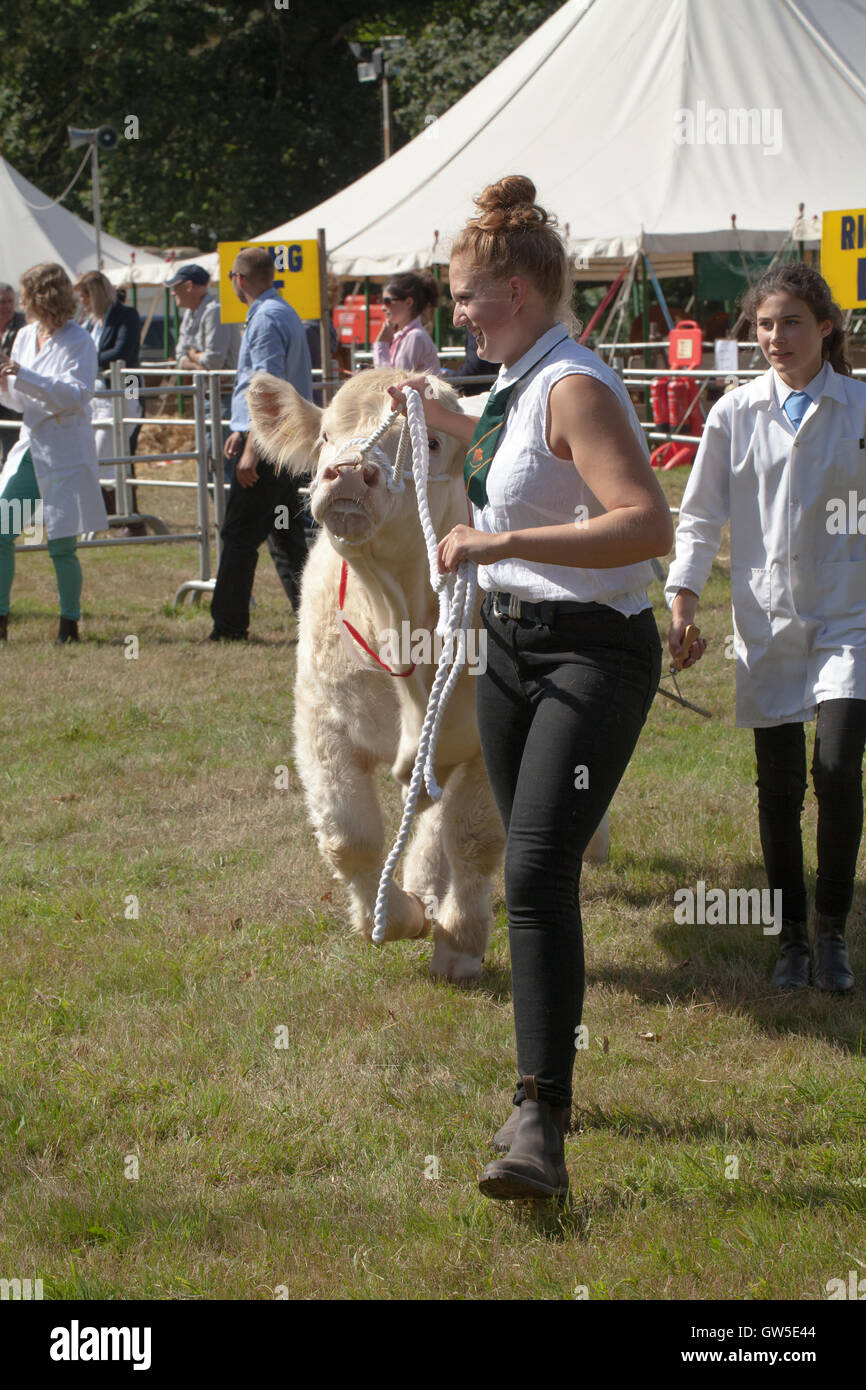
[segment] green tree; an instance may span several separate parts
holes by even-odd
[[[53,13],[29,0],[3,0],[0,52],[0,123],[5,157],[50,197],[57,196],[75,172],[82,151],[69,149],[66,127],[108,124],[131,134],[136,117],[138,139],[121,139],[119,150],[100,158],[103,227],[136,244],[195,244],[207,250],[219,240],[244,238],[288,220],[339,191],[376,164],[381,156],[381,112],[377,84],[360,84],[347,38],[375,44],[386,33],[407,37],[394,80],[394,148],[424,128],[425,118],[445,111],[557,7],[556,0],[395,3],[359,17],[357,0],[289,0],[289,9],[278,8],[274,0],[131,0],[120,8],[114,0],[68,0]],[[89,219],[91,215],[90,179],[86,171],[63,205]]]

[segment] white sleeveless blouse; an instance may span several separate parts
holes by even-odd
[[[538,364],[512,392],[500,441],[487,476],[487,504],[481,509],[472,503],[473,526],[489,534],[573,522],[576,516],[591,518],[605,513],[605,509],[586,485],[572,461],[560,459],[551,452],[545,439],[548,398],[554,383],[571,374],[586,374],[604,383],[616,395],[647,458],[647,445],[633,405],[620,378],[595,353],[568,337],[563,324],[558,324],[542,336],[522,358],[507,369],[501,368],[494,392],[520,378],[534,362]],[[478,583],[485,590],[508,592],[528,602],[557,601],[598,602],[630,617],[652,606],[645,591],[654,574],[649,560],[617,568],[595,569],[536,563],[510,558],[478,568]]]

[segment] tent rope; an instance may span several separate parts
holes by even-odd
[[[82,172],[86,163],[90,156],[90,149],[88,148],[85,153],[79,166],[71,182],[59,197],[44,204],[34,204],[30,202],[20,194],[21,200],[25,205],[33,210],[41,211],[46,210],[62,202],[74,186]]]

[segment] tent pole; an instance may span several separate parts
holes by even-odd
[[[368,276],[364,279],[365,309],[365,351],[370,351],[370,280]]]
[[[441,309],[437,298],[437,305],[434,311],[433,334],[434,342],[438,353],[441,343]],[[441,291],[440,279],[441,279],[439,264],[434,264],[433,269],[433,275]]]
[[[641,277],[642,329],[643,340],[645,345],[643,351],[644,365],[648,375],[651,361],[650,349],[646,345],[649,341],[649,292],[646,254],[643,253],[641,263],[642,272]],[[645,417],[648,421],[651,417],[650,386],[646,384],[644,388],[644,401]]]
[[[330,386],[325,384],[333,375],[333,366],[331,358],[330,318],[328,296],[327,265],[327,254],[324,228],[317,229],[319,270],[319,290],[320,348],[322,379],[321,392],[321,403],[324,408],[330,401]]]

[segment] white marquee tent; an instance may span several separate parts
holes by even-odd
[[[30,267],[42,261],[53,261],[61,264],[72,278],[97,267],[95,230],[93,226],[58,204],[51,204],[49,199],[0,155],[0,279],[17,287],[21,274]],[[103,232],[100,239],[105,273],[120,272],[129,267],[134,252],[136,266],[145,277],[162,279],[163,261]]]
[[[861,0],[570,0],[457,104],[396,154],[332,198],[258,238],[264,240],[313,238],[324,227],[332,270],[342,275],[380,275],[448,260],[448,240],[473,212],[472,197],[488,183],[510,172],[526,173],[537,185],[539,200],[567,226],[572,250],[587,257],[630,257],[642,242],[655,261],[703,250],[775,251],[790,232],[812,245],[820,238],[821,211],[863,206],[866,157],[866,4]]]

